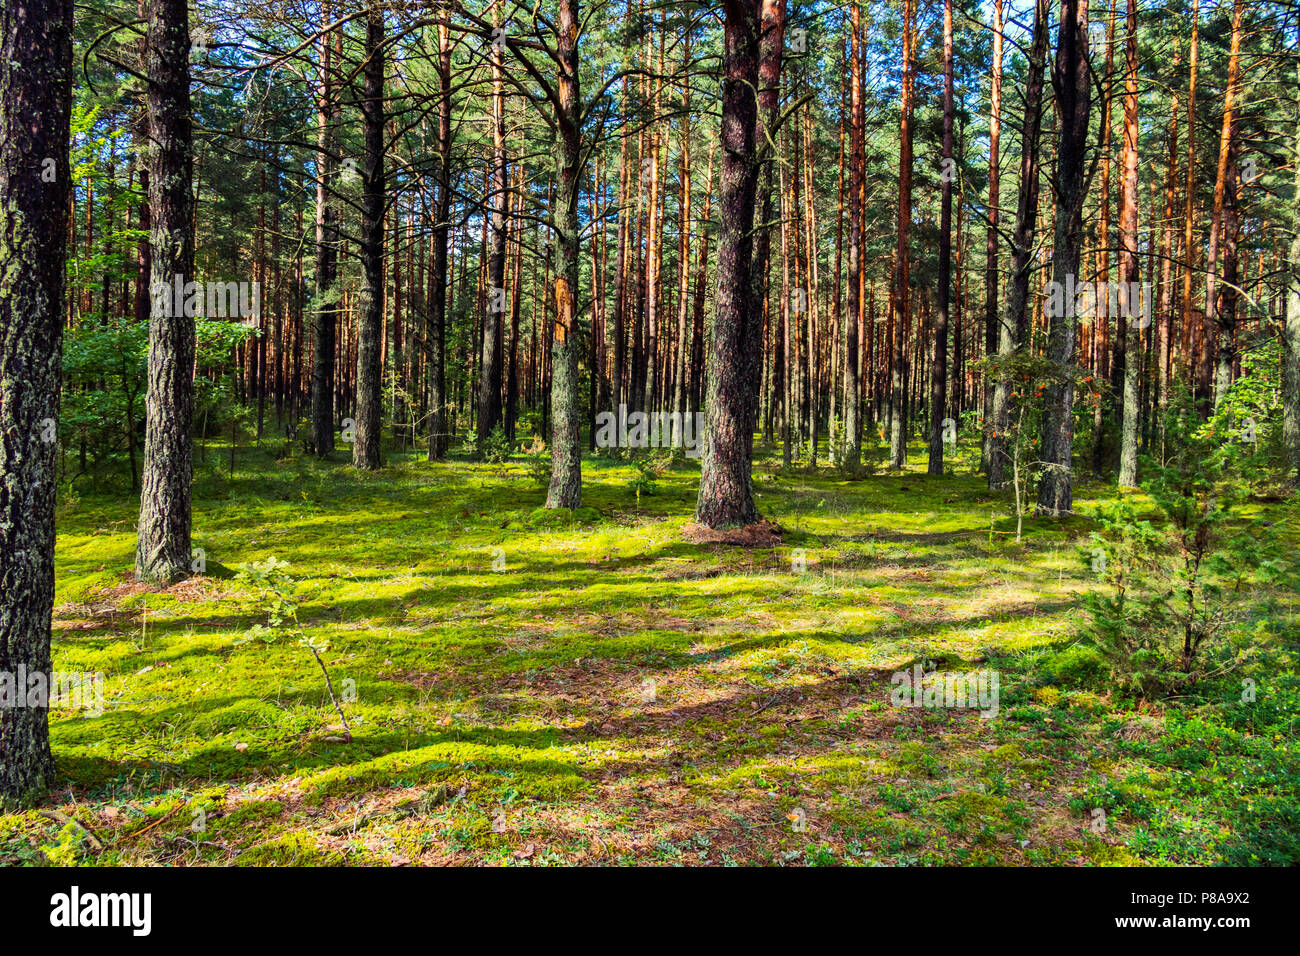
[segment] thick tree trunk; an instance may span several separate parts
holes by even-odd
[[[355,440],[353,447],[353,465],[359,469],[372,470],[380,467],[382,426],[381,335],[384,317],[383,258],[383,230],[385,195],[384,149],[385,108],[384,101],[384,25],[382,9],[372,4],[366,18],[363,115],[364,157],[360,247],[362,282],[360,292],[357,337],[357,384]]]
[[[755,203],[758,216],[754,226],[753,260],[749,270],[749,301],[757,305],[765,301],[770,260],[771,223],[774,213],[773,183],[776,164],[776,126],[779,116],[781,70],[786,20],[786,0],[761,0],[756,125],[754,132],[758,182]],[[750,388],[753,394],[754,421],[749,425],[750,441],[752,447],[752,434],[757,426],[762,363],[761,353],[750,367]]]
[[[48,739],[48,697],[30,696],[31,675],[51,676],[51,615],[54,596],[55,499],[63,319],[70,188],[69,153],[73,8],[71,0],[12,0],[0,8],[0,211],[4,226],[0,238],[0,432],[0,674],[9,675],[19,698],[0,706],[0,809],[26,805],[53,785],[55,770]]]
[[[576,0],[559,0],[558,25],[558,134],[553,150],[558,184],[555,201],[556,277],[554,283],[556,315],[552,345],[551,407],[552,470],[546,507],[577,509],[581,502],[580,401],[578,371],[579,340],[576,323],[576,303],[579,267],[579,234],[578,205],[582,158],[581,149],[578,30],[579,16]]]
[[[757,174],[755,156],[760,18],[760,0],[725,0],[721,137],[721,222],[718,246],[716,304],[708,349],[706,378],[708,438],[695,514],[696,521],[712,528],[747,525],[758,518],[752,491],[751,451],[756,399],[752,391],[752,370],[761,360],[762,341],[761,314],[750,302],[753,224]]]
[[[1053,280],[1060,289],[1072,288],[1078,278],[1082,240],[1082,210],[1085,197],[1085,165],[1091,93],[1087,51],[1088,26],[1086,0],[1062,0],[1054,83],[1059,111],[1055,234],[1053,248]],[[1055,365],[1062,378],[1048,384],[1041,437],[1042,478],[1038,484],[1038,513],[1057,516],[1072,512],[1072,419],[1074,387],[1069,377],[1074,366],[1077,319],[1070,307],[1050,311],[1046,357]]]
[[[193,219],[188,8],[185,0],[157,0],[149,8],[148,32],[150,205],[152,213],[152,308],[150,317],[145,449],[135,568],[137,578],[153,583],[170,583],[189,574],[191,566],[192,417],[194,400],[195,310],[183,288],[193,279],[194,238]]]

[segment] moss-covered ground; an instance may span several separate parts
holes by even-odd
[[[1098,655],[1080,640],[1080,596],[1095,583],[1078,553],[1090,505],[1114,489],[1086,482],[1077,490],[1081,515],[1064,522],[1027,520],[1018,544],[1008,497],[988,493],[967,452],[950,478],[926,478],[919,450],[908,472],[846,480],[827,469],[784,472],[766,457],[754,469],[759,508],[786,531],[781,547],[758,549],[687,542],[699,464],[682,461],[659,477],[653,493],[633,494],[628,462],[584,459],[584,508],[574,514],[539,511],[545,495],[520,460],[502,466],[392,454],[380,473],[242,449],[233,474],[213,465],[195,486],[194,545],[204,551],[208,572],[161,591],[132,583],[135,503],[129,494],[71,497],[60,507],[54,645],[56,669],[105,674],[103,715],[57,708],[51,734],[63,786],[34,810],[0,816],[0,863],[171,864],[1194,864],[1294,862],[1300,857],[1300,761],[1295,620],[1281,622],[1257,666],[1258,698],[1242,702],[1240,674],[1192,702],[1136,702],[1111,691]],[[265,615],[252,589],[229,572],[272,556],[288,562],[301,628],[319,644],[352,733],[349,741],[310,650],[296,640],[246,640]],[[974,710],[893,707],[890,674],[918,663],[946,670],[997,669],[1000,707],[991,719]],[[1296,537],[1295,504],[1264,507]]]

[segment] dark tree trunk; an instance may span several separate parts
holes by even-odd
[[[382,402],[381,338],[384,316],[383,251],[385,189],[384,150],[385,107],[384,102],[384,23],[381,8],[371,5],[366,18],[363,115],[364,151],[360,247],[362,277],[357,333],[356,424],[352,463],[359,469],[372,470],[381,466]]]
[[[185,0],[157,0],[149,7],[148,35],[150,204],[152,213],[152,308],[150,317],[145,449],[135,568],[138,579],[154,583],[169,583],[189,574],[191,562],[192,425],[194,394],[195,319],[183,287],[192,280],[194,251],[192,181],[193,164],[190,95],[188,8]]]
[[[847,308],[842,319],[844,351],[842,375],[843,403],[843,469],[851,476],[856,475],[860,467],[861,455],[861,397],[858,370],[858,332],[862,311],[862,197],[864,173],[862,158],[864,146],[860,57],[859,52],[860,18],[859,5],[851,6],[849,75],[850,175],[848,231]]]
[[[508,187],[505,141],[504,104],[502,94],[502,52],[497,44],[491,44],[490,51],[493,80],[492,107],[492,152],[486,184],[490,216],[488,266],[478,382],[476,436],[480,455],[490,433],[502,421],[503,347],[503,319],[506,308],[505,271],[506,259],[506,218]]]
[[[906,466],[909,416],[905,393],[908,372],[907,337],[910,315],[910,290],[909,237],[912,211],[913,147],[913,131],[912,122],[914,83],[913,61],[915,50],[917,0],[904,0],[902,51],[903,77],[900,108],[900,157],[897,230],[892,289],[892,306],[895,319],[891,389],[890,461],[893,467],[902,469]]]
[[[1085,164],[1091,93],[1087,51],[1088,30],[1086,1],[1063,0],[1054,78],[1059,110],[1055,228],[1053,255],[1053,279],[1062,290],[1071,278],[1078,278],[1082,238],[1082,211],[1085,194]],[[1074,364],[1077,321],[1072,309],[1062,308],[1049,315],[1047,357],[1062,374],[1062,378],[1047,385],[1040,455],[1045,467],[1038,488],[1037,512],[1048,515],[1063,515],[1072,512],[1072,412],[1075,388],[1067,376]]]
[[[442,21],[438,26],[439,53],[437,70],[439,79],[437,193],[434,210],[432,265],[430,278],[428,379],[429,383],[429,414],[428,459],[433,462],[444,457],[448,447],[448,430],[446,418],[445,345],[448,289],[448,248],[451,208],[451,49],[448,24]]]
[[[998,355],[1003,358],[1013,355],[1023,347],[1027,333],[1033,244],[1039,197],[1039,167],[1037,155],[1041,126],[1042,85],[1046,59],[1049,9],[1046,0],[1036,0],[1025,98],[1015,232],[1013,238],[1011,283],[1006,314],[999,324]],[[989,487],[1002,487],[1007,477],[1007,435],[1012,415],[1011,388],[1005,377],[1000,376],[995,388],[989,438]]]
[[[326,32],[320,39],[320,88],[317,119],[318,133],[316,209],[316,253],[312,326],[313,358],[311,388],[312,448],[315,455],[322,458],[330,456],[334,450],[335,394],[334,360],[336,344],[337,291],[334,287],[337,258],[336,209],[330,193],[333,187],[336,169],[333,153],[335,147],[332,62],[332,36]],[[332,11],[331,6],[322,12],[322,22],[328,21]]]
[[[947,341],[952,274],[952,181],[956,173],[953,163],[953,29],[952,0],[944,0],[944,66],[945,74],[943,104],[943,170],[941,180],[941,216],[938,259],[939,283],[937,309],[934,316],[931,360],[930,425],[928,474],[942,476],[944,449],[943,440],[947,384]]]
[[[776,127],[779,116],[781,71],[786,19],[786,0],[761,0],[757,103],[754,137],[757,168],[757,186],[755,204],[758,214],[752,243],[753,259],[750,268],[748,301],[754,303],[758,312],[767,295],[767,279],[770,261],[771,223],[774,213],[773,191]],[[762,366],[760,353],[750,374],[750,388],[753,394],[754,421],[746,428],[752,446],[752,434],[756,427]]]
[[[752,370],[761,363],[762,339],[761,312],[750,303],[753,222],[756,190],[755,135],[757,104],[760,0],[725,0],[721,137],[721,225],[718,246],[716,306],[707,353],[707,394],[708,442],[698,494],[695,520],[711,528],[746,525],[759,518],[752,493],[751,450],[756,407]]]
[[[1001,124],[1003,21],[1003,0],[994,0],[994,16],[992,54],[988,189],[985,277],[985,356],[991,356],[997,351],[999,342],[998,250],[1000,245],[998,236],[1000,177],[999,165]],[[982,446],[982,465],[987,475],[989,468],[989,425],[993,420],[993,402],[996,388],[993,377],[986,374],[983,398],[983,417],[986,424]]]
[[[0,452],[0,674],[51,674],[51,617],[54,594],[55,494],[58,443],[57,439],[70,182],[69,158],[73,6],[70,0],[12,0],[0,8],[0,212],[4,222],[0,250]],[[55,770],[48,739],[48,700],[28,697],[30,679],[13,688],[26,706],[0,706],[0,809],[28,804],[53,785]]]

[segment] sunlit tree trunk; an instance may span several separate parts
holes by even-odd
[[[576,509],[581,504],[580,413],[578,362],[580,344],[576,322],[576,303],[579,267],[579,230],[578,207],[582,162],[578,40],[579,18],[576,0],[559,0],[557,57],[558,135],[552,151],[558,179],[553,219],[555,225],[556,271],[554,286],[556,312],[552,343],[551,416],[552,469],[546,507]]]
[[[1216,409],[1222,403],[1231,384],[1235,349],[1235,276],[1222,275],[1227,284],[1221,288],[1219,270],[1236,272],[1236,182],[1239,171],[1235,162],[1236,105],[1243,10],[1243,0],[1234,0],[1227,82],[1225,87],[1224,104],[1207,260],[1205,306],[1205,328],[1207,336],[1214,335],[1215,364],[1214,401]]]
[[[707,361],[707,392],[708,442],[697,499],[696,520],[712,529],[753,523],[759,516],[753,500],[750,453],[755,415],[751,368],[761,360],[761,316],[750,301],[750,276],[753,253],[752,233],[756,190],[755,141],[757,106],[760,0],[722,0],[725,14],[722,72],[723,78],[721,125],[721,220],[718,246],[716,303]]]
[[[1140,311],[1130,308],[1139,304],[1136,292],[1140,285],[1141,274],[1138,253],[1138,84],[1136,0],[1127,0],[1126,29],[1126,68],[1122,154],[1122,182],[1120,202],[1120,250],[1119,276],[1124,286],[1118,300],[1121,305],[1117,329],[1117,341],[1123,341],[1124,366],[1122,378],[1123,388],[1119,486],[1126,487],[1136,486],[1139,431],[1139,385],[1142,362]]]

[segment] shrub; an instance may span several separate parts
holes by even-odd
[[[1235,512],[1241,492],[1240,443],[1230,440],[1218,418],[1201,425],[1190,394],[1184,391],[1172,404],[1164,426],[1169,454],[1164,463],[1145,459],[1143,489],[1153,498],[1166,520],[1159,526],[1140,518],[1127,498],[1102,507],[1085,559],[1106,588],[1087,596],[1088,636],[1106,658],[1116,682],[1148,697],[1179,692],[1203,679],[1231,671],[1248,656],[1245,647],[1231,647],[1259,587],[1273,582],[1286,572],[1272,529],[1263,522],[1244,523]]]

